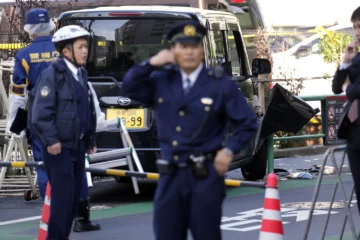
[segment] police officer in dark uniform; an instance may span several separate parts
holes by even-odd
[[[360,210],[360,134],[360,57],[359,49],[360,45],[360,6],[352,14],[351,19],[355,32],[356,39],[345,48],[343,59],[341,64],[336,72],[333,80],[332,89],[335,94],[339,94],[345,92],[348,100],[340,120],[338,135],[339,138],[347,140],[347,151],[349,163],[352,174],[354,180],[355,190],[357,198],[358,209]]]
[[[132,68],[123,79],[123,95],[153,107],[155,111],[162,160],[157,161],[160,174],[158,185],[155,195],[154,224],[155,235],[157,240],[169,240],[186,239],[187,229],[190,229],[195,240],[215,240],[221,239],[221,232],[220,227],[222,211],[222,203],[225,196],[224,176],[228,169],[233,157],[233,153],[237,153],[244,148],[255,134],[258,127],[255,115],[249,107],[245,99],[234,81],[224,74],[222,67],[211,70],[205,67],[203,61],[204,56],[203,37],[207,34],[207,30],[200,23],[191,21],[179,24],[170,30],[168,38],[173,44],[170,50],[163,50],[148,60]],[[233,134],[224,144],[225,132],[225,127],[228,120],[233,124]]]
[[[59,29],[54,35],[52,39],[56,48],[60,55],[41,75],[35,90],[31,120],[32,128],[43,146],[42,156],[51,187],[51,196],[50,217],[48,227],[48,239],[65,240],[69,237],[78,201],[79,201],[85,166],[85,152],[92,154],[96,152],[95,134],[96,126],[96,116],[92,94],[88,87],[86,70],[82,67],[86,64],[88,52],[88,40],[89,32],[79,26],[71,25]]]
[[[19,108],[25,108],[27,104],[26,97],[28,91],[31,99],[31,92],[34,88],[41,72],[50,66],[51,62],[55,60],[59,54],[52,41],[51,31],[56,27],[54,22],[51,20],[47,10],[40,8],[33,8],[26,13],[24,30],[28,33],[33,42],[26,47],[18,51],[15,58],[15,63],[13,77],[13,81],[11,85],[9,97],[10,105],[7,129],[9,133],[15,119],[20,120],[15,117]],[[88,195],[88,186],[84,175],[84,179],[81,192],[81,197],[78,203],[77,214],[74,227],[74,231],[79,232],[97,230],[101,229],[99,224],[93,224],[90,220],[90,199]],[[48,177],[44,168],[36,168],[40,196],[44,201]],[[39,162],[42,161],[41,154],[41,144],[34,134],[30,134],[31,144],[31,148],[35,161]],[[18,135],[14,135],[18,138],[25,138],[25,129]],[[30,123],[31,112],[30,111],[28,119]],[[29,108],[31,105],[31,101],[29,101]]]

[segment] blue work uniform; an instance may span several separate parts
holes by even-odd
[[[75,79],[70,70],[66,65],[63,57],[59,57],[51,66],[42,73],[35,91],[31,119],[32,128],[43,146],[42,151],[42,156],[51,187],[51,202],[50,217],[48,227],[48,239],[67,239],[70,233],[73,219],[74,219],[76,207],[80,197],[80,190],[84,180],[85,156],[85,150],[95,147],[96,115],[91,92],[88,88],[86,71],[82,67],[79,82]],[[61,153],[55,156],[48,153],[47,147],[59,142],[62,144]]]
[[[58,55],[51,40],[53,38],[50,36],[40,36],[33,40],[33,42],[28,46],[22,49],[16,54],[15,58],[15,62],[13,78],[13,84],[11,88],[11,93],[16,95],[23,96],[25,95],[24,89],[25,85],[28,91],[32,90],[36,84],[40,73],[50,66],[51,61],[55,60]],[[42,168],[36,168],[37,173],[40,196],[44,199],[46,190],[46,186],[48,179],[45,170]],[[41,161],[41,145],[32,132],[30,136],[31,140],[31,146],[35,162],[36,161]]]

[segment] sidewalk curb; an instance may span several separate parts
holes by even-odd
[[[327,149],[331,147],[332,146],[315,145],[314,146],[304,147],[293,148],[285,149],[280,149],[274,150],[274,158],[286,158],[295,156],[299,156],[316,155],[325,153]]]

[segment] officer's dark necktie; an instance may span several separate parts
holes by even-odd
[[[79,83],[80,83],[82,87],[86,89],[85,86],[85,82],[82,76],[82,71],[79,69],[77,74]]]
[[[351,123],[355,122],[357,120],[358,116],[358,99],[355,99],[352,103],[348,112],[348,117]]]
[[[190,79],[187,78],[185,81],[184,91],[185,95],[187,95],[191,87],[191,83]]]

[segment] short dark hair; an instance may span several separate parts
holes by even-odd
[[[60,54],[64,48],[68,48],[70,51],[69,46],[70,48],[73,42],[72,40],[66,40],[68,41],[64,41],[58,42],[54,44],[56,49]]]
[[[65,45],[62,50],[67,49],[70,51],[72,51],[72,47],[73,47],[71,43],[69,43]]]
[[[353,22],[358,21],[360,21],[360,7],[358,7],[353,13],[351,17],[351,21]]]

